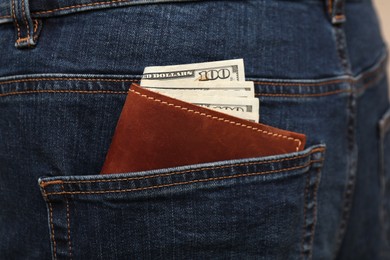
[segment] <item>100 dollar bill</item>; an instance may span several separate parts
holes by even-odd
[[[184,83],[176,82],[155,81],[148,85],[144,85],[141,81],[141,86],[162,94],[173,95],[199,95],[216,96],[249,97],[254,98],[254,87],[253,82],[200,82],[189,84]]]
[[[157,80],[183,82],[191,82],[214,81],[245,81],[245,75],[243,59],[235,59],[233,60],[229,60],[210,62],[165,66],[157,66],[145,67],[143,75],[141,85],[148,85],[152,81]]]

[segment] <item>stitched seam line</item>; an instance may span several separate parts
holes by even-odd
[[[70,217],[69,202],[67,196],[65,196],[66,207],[66,211],[67,229],[67,234],[68,246],[69,258],[72,259],[72,250],[70,234]],[[65,191],[64,186],[62,183],[61,187],[63,192]]]
[[[203,167],[203,168],[187,170],[171,173],[167,173],[152,175],[136,177],[120,178],[112,180],[90,180],[68,181],[60,181],[58,180],[46,182],[41,182],[40,186],[45,187],[49,185],[61,184],[63,183],[67,184],[74,183],[97,183],[112,182],[125,181],[140,180],[160,177],[173,176],[193,172],[208,170],[214,170],[227,168],[239,166],[248,166],[256,164],[262,165],[261,164],[280,162],[298,159],[300,158],[309,156],[317,152],[324,152],[325,148],[314,148],[310,153],[290,158],[279,159],[269,160],[261,162],[256,162],[240,163],[228,165],[218,166]]]
[[[56,246],[55,235],[53,221],[53,213],[52,206],[50,202],[48,202],[49,207],[50,221],[51,231],[51,235],[53,243],[53,249],[54,259],[57,259],[56,250]]]
[[[161,103],[165,105],[174,107],[185,111],[191,113],[195,114],[199,114],[201,116],[224,122],[231,124],[262,133],[262,134],[269,135],[273,137],[283,138],[284,139],[291,140],[298,143],[297,144],[296,151],[298,151],[302,144],[302,141],[296,138],[289,137],[285,135],[273,133],[273,132],[262,130],[256,127],[255,127],[241,123],[236,122],[222,117],[214,116],[211,115],[206,113],[197,111],[192,109],[164,101],[155,98],[130,89],[130,91],[140,96],[153,101],[156,102]]]
[[[346,82],[352,82],[355,80],[351,79],[340,79],[336,80],[331,80],[320,82],[315,82],[311,83],[307,82],[300,82],[294,83],[290,82],[277,82],[257,81],[252,81],[256,84],[262,85],[279,86],[294,86],[298,87],[305,86],[318,86],[334,84]]]
[[[55,81],[64,80],[87,81],[92,81],[115,82],[139,82],[141,79],[117,79],[95,78],[68,78],[64,77],[60,78],[46,78],[42,77],[40,78],[31,78],[16,80],[12,80],[0,82],[0,86],[1,85],[12,83],[22,82],[39,81],[48,81],[52,80]],[[256,84],[261,85],[284,86],[294,86],[298,87],[303,86],[320,86],[338,83],[345,82],[351,83],[355,83],[359,80],[349,79],[341,79],[339,80],[333,80],[321,82],[313,83],[301,82],[303,83],[280,83],[276,82],[256,81],[252,81]],[[376,73],[382,69],[384,64],[386,63],[386,59],[384,59],[378,63],[379,65],[375,70],[364,73],[360,80],[368,77]]]
[[[126,94],[129,92],[125,91],[109,91],[107,90],[95,91],[69,90],[32,90],[30,91],[26,91],[12,92],[1,94],[0,93],[0,97],[4,96],[13,95],[23,94],[34,93],[71,93],[90,94]]]
[[[22,11],[23,19],[25,23],[27,30],[27,36],[28,46],[30,46],[29,40],[30,38],[30,32],[29,25],[26,18],[25,7],[25,0],[22,0]]]
[[[307,216],[308,196],[308,192],[310,181],[310,176],[308,173],[308,177],[307,175],[306,180],[304,192],[304,207],[303,212],[304,210],[303,221],[303,231],[301,243],[301,255],[302,259],[305,259],[305,256],[306,254],[304,250],[305,242],[306,238],[307,224]]]
[[[70,6],[63,7],[49,10],[45,11],[42,11],[34,12],[34,14],[43,14],[50,13],[63,10],[80,8],[83,7],[93,6],[100,5],[117,3],[124,2],[131,2],[131,0],[115,0],[111,1],[97,2],[94,3],[82,4]]]
[[[328,11],[331,16],[333,12],[333,5],[332,0],[328,0]]]
[[[48,204],[49,210],[49,220],[51,232],[50,231],[50,236],[51,240],[53,243],[53,251],[54,259],[57,259],[56,250],[56,246],[55,235],[53,221],[53,213],[52,206],[51,202],[47,199],[47,196],[48,194],[44,188],[43,189],[44,196],[46,199]]]
[[[38,20],[36,19],[33,20],[34,23],[33,32],[36,33],[38,28]]]
[[[0,81],[0,85],[2,85],[12,83],[22,82],[39,81],[52,81],[50,80],[57,81],[69,80],[74,81],[94,81],[113,82],[138,82],[141,80],[139,79],[115,79],[95,78],[69,78],[64,77],[60,78],[33,78],[16,80],[12,80],[1,82]]]
[[[345,19],[345,15],[339,14],[340,15],[336,15],[333,17],[337,20],[344,20]]]
[[[321,93],[309,94],[272,94],[260,93],[256,93],[255,96],[273,96],[298,97],[315,96],[313,97],[320,96],[326,96],[330,95],[344,92],[349,93],[353,92],[351,91],[353,90],[345,89],[340,89],[342,90],[338,90]]]
[[[87,191],[79,191],[55,192],[47,193],[47,195],[53,195],[76,194],[99,194],[108,193],[129,192],[145,190],[154,189],[165,187],[175,186],[194,183],[214,181],[227,179],[231,179],[235,178],[252,176],[261,175],[286,171],[289,171],[309,167],[312,163],[323,162],[323,158],[319,160],[313,160],[306,164],[298,166],[282,169],[274,170],[263,172],[245,173],[234,175],[217,177],[213,177],[204,179],[199,179],[190,181],[182,182],[178,182],[167,184],[156,185],[147,187],[133,188],[129,189],[111,190]]]
[[[311,260],[312,256],[312,252],[313,244],[314,240],[315,228],[317,221],[317,195],[319,186],[320,176],[320,168],[317,169],[317,174],[314,188],[313,195],[313,204],[314,202],[313,209],[313,221],[311,230],[311,234],[310,241],[311,249],[309,253],[309,257]]]
[[[72,259],[72,247],[71,243],[70,228],[70,217],[69,202],[67,198],[66,199],[66,208],[67,214],[66,212],[67,218],[67,229],[68,243],[68,247],[70,259]]]
[[[12,16],[14,20],[14,22],[17,28],[17,37],[18,37],[17,41],[19,40],[21,36],[20,32],[20,28],[19,24],[17,20],[15,6],[15,0],[12,0]]]
[[[88,91],[66,90],[30,90],[28,91],[22,91],[12,92],[0,94],[0,97],[4,96],[13,95],[23,94],[40,93],[72,93],[93,94],[97,93],[120,94],[127,94],[127,91],[112,91],[104,90]],[[0,83],[0,85],[8,83],[19,82],[37,81],[46,80],[69,80],[92,81],[96,81],[117,82],[139,82],[139,80],[131,79],[126,80],[106,79],[99,79],[71,78],[67,79],[65,78],[61,78],[55,79],[57,78],[43,79],[38,78],[31,80],[21,80],[9,81],[5,83]],[[277,96],[292,97],[321,96],[325,96],[344,92],[349,93],[354,92],[351,90],[338,90],[315,94],[272,94],[256,93],[255,96]],[[378,78],[369,81],[363,85],[363,87],[356,90],[359,93],[369,88],[372,83],[378,80]],[[364,76],[368,76],[374,72],[371,72]]]

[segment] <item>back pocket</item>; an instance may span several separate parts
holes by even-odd
[[[47,204],[53,258],[98,259],[202,259],[251,258],[278,259],[310,257],[316,221],[316,200],[325,147],[319,144],[300,152],[275,156],[226,161],[131,173],[103,175],[77,175],[40,178],[39,182],[43,196]]]

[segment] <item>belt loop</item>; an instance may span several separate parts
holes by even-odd
[[[345,10],[345,0],[326,0],[327,10],[330,17],[332,23],[335,24],[340,24],[345,22],[346,21]]]
[[[15,47],[18,48],[32,48],[37,44],[38,36],[42,27],[42,23],[40,19],[33,19],[31,16],[29,6],[29,0],[11,0],[11,14],[15,28],[16,32],[16,36]]]

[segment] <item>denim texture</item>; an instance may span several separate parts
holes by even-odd
[[[15,0],[15,18],[0,18],[0,229],[0,259],[9,259],[311,259],[389,259],[390,108],[387,92],[386,64],[387,52],[381,37],[376,16],[370,1],[332,1],[318,0],[296,1],[185,1],[121,6],[113,2],[92,10],[86,10],[89,1],[66,1],[59,3],[40,0],[27,4],[25,0]],[[307,149],[302,152],[269,157],[227,161],[142,172],[99,175],[130,84],[139,80],[145,66],[200,62],[244,57],[247,79],[255,82],[255,96],[260,99],[260,119],[262,123],[307,135]],[[0,15],[11,15],[12,0],[0,3]],[[70,10],[63,9],[40,16],[36,12],[64,7],[68,5],[86,5]],[[37,35],[35,39],[14,45],[19,36],[15,20],[19,23],[21,37]]]

